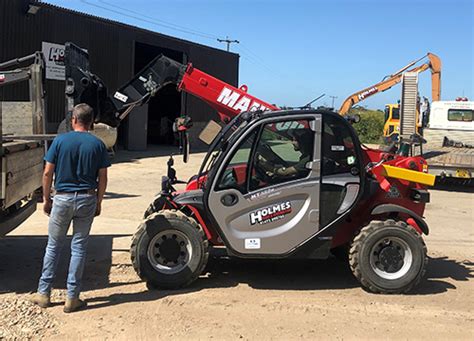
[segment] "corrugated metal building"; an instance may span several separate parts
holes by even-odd
[[[89,52],[92,71],[101,77],[111,93],[127,81],[158,54],[162,53],[182,63],[192,62],[194,66],[235,86],[238,84],[238,70],[239,56],[235,54],[113,21],[62,8],[42,2],[36,3],[25,0],[0,0],[0,62],[28,55],[43,48],[48,43],[63,45],[69,40]],[[119,130],[119,144],[133,150],[144,150],[149,143],[169,143],[171,138],[162,137],[168,133],[163,124],[163,116],[172,119],[177,114],[185,112],[192,117],[195,123],[190,141],[194,142],[198,133],[213,114],[213,110],[200,100],[170,88],[152,99],[149,104],[133,112]],[[47,93],[47,131],[54,133],[65,115],[64,92],[64,80],[47,79],[45,89]],[[0,100],[28,100],[28,89],[26,84],[3,88],[0,92]],[[33,3],[40,8],[35,14],[28,13],[29,3]],[[54,53],[49,53],[45,58],[54,58]]]

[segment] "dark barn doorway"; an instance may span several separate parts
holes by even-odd
[[[148,101],[147,144],[160,144],[173,145],[177,143],[172,130],[172,125],[174,121],[181,113],[181,102],[182,94],[176,90],[176,85],[170,84],[164,88]],[[136,42],[135,45],[135,63],[134,68],[135,74],[139,71],[158,55],[162,54],[183,64],[184,53],[178,51],[152,45]]]

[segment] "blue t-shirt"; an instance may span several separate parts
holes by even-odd
[[[99,169],[111,166],[105,144],[95,136],[87,132],[79,132],[73,131],[57,136],[54,140],[47,153],[44,160],[55,165],[55,178],[54,182],[56,191],[63,192],[72,192],[92,189],[96,189],[98,184],[97,179]]]

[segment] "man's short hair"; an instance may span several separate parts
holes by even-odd
[[[84,103],[81,103],[76,105],[73,109],[72,113],[73,117],[76,117],[77,121],[82,125],[86,127],[88,127],[92,124],[93,120],[93,109],[88,104]]]

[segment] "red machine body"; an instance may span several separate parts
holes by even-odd
[[[278,110],[278,107],[261,100],[247,93],[248,88],[245,84],[237,88],[222,81],[204,72],[193,67],[192,64],[188,64],[181,81],[178,86],[179,90],[189,93],[201,99],[207,103],[217,111],[222,122],[226,123],[234,117],[244,111],[267,110]]]

